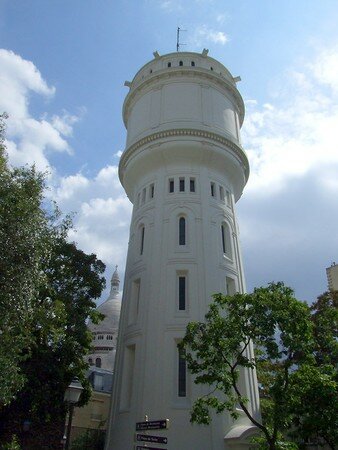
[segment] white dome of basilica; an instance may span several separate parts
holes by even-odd
[[[117,337],[119,324],[121,304],[121,296],[119,290],[120,279],[118,278],[117,265],[111,279],[111,288],[109,296],[107,300],[97,307],[97,310],[106,317],[96,325],[90,320],[88,324],[88,328],[92,333],[93,337],[92,346],[92,350],[87,359],[90,365],[94,365],[108,370],[113,370],[115,360]]]

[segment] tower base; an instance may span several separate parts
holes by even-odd
[[[224,436],[225,448],[227,450],[248,450],[251,445],[251,438],[258,435],[258,430],[256,426],[252,425],[253,426],[243,425],[235,426]]]

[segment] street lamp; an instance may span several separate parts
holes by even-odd
[[[67,388],[65,392],[64,399],[65,402],[69,403],[69,412],[67,430],[65,446],[65,450],[69,450],[70,440],[71,429],[74,407],[78,402],[82,392],[84,388],[78,378],[74,378],[73,380]]]

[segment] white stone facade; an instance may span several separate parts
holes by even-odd
[[[142,68],[131,83],[125,82],[130,88],[123,107],[123,116],[128,133],[126,149],[121,158],[119,170],[121,183],[134,206],[130,230],[130,237],[126,269],[111,412],[106,450],[124,450],[133,448],[136,422],[142,421],[146,415],[152,420],[169,418],[171,427],[161,434],[168,438],[167,450],[221,450],[243,444],[243,440],[254,428],[244,415],[235,425],[228,414],[217,415],[209,427],[189,424],[190,409],[194,400],[206,392],[203,387],[195,385],[178,354],[177,344],[184,335],[187,323],[203,319],[214,292],[232,293],[245,290],[234,205],[241,195],[249,174],[249,163],[240,143],[240,129],[244,116],[243,101],[236,87],[236,80],[224,66],[204,53],[181,52],[160,56],[155,52],[155,59]],[[258,415],[258,390],[254,374],[246,372],[241,379],[243,393],[248,396],[253,414]]]

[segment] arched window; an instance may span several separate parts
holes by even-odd
[[[183,61],[179,61],[179,66],[183,66]]]
[[[171,62],[168,62],[167,67],[170,68],[171,66]]]
[[[210,70],[213,71],[214,70],[213,67],[210,67]]]
[[[95,363],[96,367],[101,368],[101,358],[96,358]]]
[[[184,217],[180,217],[179,220],[179,245],[186,245],[186,220]]]
[[[91,367],[93,365],[93,361],[91,357],[88,359],[88,362]]]
[[[195,62],[193,61],[191,61],[191,66],[195,66]]]
[[[230,258],[232,257],[231,235],[229,224],[223,222],[221,226],[221,238],[222,248],[223,254]]]

